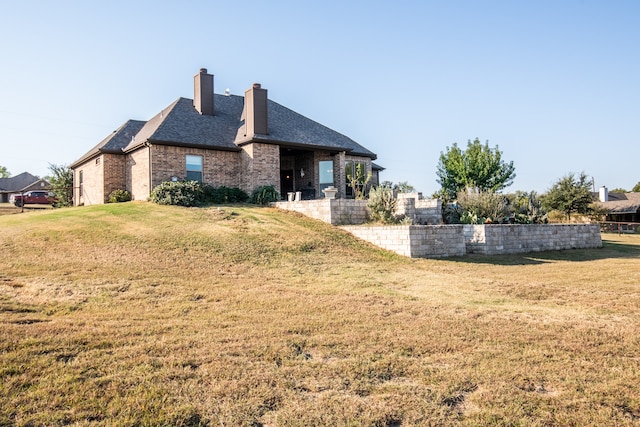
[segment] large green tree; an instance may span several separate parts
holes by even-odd
[[[0,178],[7,178],[11,176],[10,172],[9,172],[5,166],[0,166]]]
[[[634,192],[640,192],[640,180],[632,189],[631,191]]]
[[[67,166],[61,165],[49,164],[49,169],[52,175],[47,178],[52,185],[52,189],[58,199],[58,206],[69,206],[73,205],[73,170]]]
[[[512,161],[507,163],[502,160],[502,153],[497,146],[491,149],[486,141],[483,145],[477,137],[474,141],[469,140],[466,149],[462,149],[455,143],[444,152],[441,152],[437,169],[438,182],[441,186],[440,195],[450,200],[454,200],[458,193],[466,188],[472,188],[481,191],[497,192],[512,184],[515,177],[515,168]]]
[[[590,213],[590,206],[593,201],[591,190],[592,181],[583,171],[577,178],[573,172],[559,179],[551,188],[543,198],[545,206],[551,209],[563,212],[567,215],[569,222],[572,214],[576,213],[585,215]]]

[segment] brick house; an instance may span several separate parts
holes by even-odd
[[[214,77],[203,68],[194,77],[194,99],[179,98],[148,121],[129,120],[70,166],[74,173],[74,205],[104,204],[109,194],[115,189],[127,189],[135,200],[146,200],[155,186],[165,181],[192,179],[217,187],[223,186],[240,188],[249,193],[261,185],[273,185],[285,199],[288,192],[300,191],[305,199],[321,198],[323,189],[331,185],[338,189],[337,197],[354,197],[346,178],[356,167],[372,174],[372,183],[378,183],[378,172],[383,169],[372,162],[377,156],[351,139],[268,99],[267,90],[255,83],[244,95],[214,94]]]
[[[5,178],[0,178],[0,202],[5,203],[10,202],[10,198],[11,194],[18,194],[33,190],[50,190],[51,186],[49,182],[44,179],[42,179],[27,172],[11,177]]]

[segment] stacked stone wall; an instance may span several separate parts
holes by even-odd
[[[440,199],[424,199],[421,193],[416,192],[410,193],[397,193],[397,207],[396,214],[411,219],[413,224],[418,225],[436,225],[442,223],[442,207]]]
[[[299,212],[305,215],[328,223],[333,225],[352,224],[363,224],[368,220],[366,201],[349,199],[319,199],[306,201],[280,202],[275,203],[275,206],[281,209]]]
[[[342,228],[359,238],[380,247],[404,256],[424,258],[435,258],[465,255],[465,247],[464,234],[461,225],[441,225],[437,226],[343,226]]]
[[[342,225],[344,229],[362,239],[384,248],[405,256],[434,258],[456,256],[468,254],[499,255],[554,250],[589,248],[598,248],[602,246],[599,224],[469,225],[416,225],[394,226],[362,226],[367,220],[366,201],[347,199],[322,199],[310,201],[279,202],[274,205],[282,209],[295,211],[316,219],[335,225]],[[415,199],[409,199],[408,206],[413,205]]]
[[[587,248],[598,248],[602,246],[599,224],[523,224],[521,225],[464,225],[464,232],[467,249],[467,253],[489,255],[510,254],[542,251]]]

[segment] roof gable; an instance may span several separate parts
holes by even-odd
[[[146,122],[135,120],[128,120],[111,134],[108,136],[95,146],[79,159],[70,165],[72,168],[80,164],[101,153],[122,153],[124,148],[130,143],[135,135],[142,129]]]
[[[241,145],[251,142],[260,142],[316,150],[345,151],[351,154],[369,157],[376,160],[376,155],[348,137],[268,99],[268,123],[269,135],[246,135],[244,119],[245,100],[243,96],[214,94],[215,115],[203,115],[197,111],[191,99],[180,97],[147,122],[132,120],[127,122],[102,141],[86,154],[70,166],[75,167],[101,152],[123,153],[134,150],[146,143],[195,147],[212,149],[237,151]]]
[[[216,114],[212,116],[199,114],[195,108],[191,99],[179,98],[150,120],[145,125],[124,150],[128,152],[146,142],[192,146],[228,150],[238,150],[237,146],[233,142],[240,123],[240,117],[243,101],[242,97],[233,96],[215,95]]]
[[[0,191],[11,192],[15,192],[23,190],[33,184],[39,181],[40,178],[31,174],[27,172],[24,172],[20,174],[12,177],[6,178],[0,178]]]

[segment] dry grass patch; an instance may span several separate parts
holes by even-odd
[[[449,260],[410,260],[372,247],[335,228],[301,216],[272,209],[239,206],[205,209],[162,207],[142,202],[0,216],[0,336],[0,425],[246,425],[259,426],[346,425],[400,426],[425,425],[634,425],[640,421],[640,338],[637,333],[640,325],[640,239],[636,236],[605,236],[605,248],[500,257],[472,257]]]

